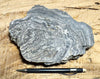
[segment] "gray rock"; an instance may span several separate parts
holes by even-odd
[[[10,34],[11,40],[15,42],[18,46],[20,48],[21,54],[25,60],[29,61],[30,62],[43,63],[46,65],[50,65],[58,63],[65,63],[69,60],[72,59],[76,59],[83,55],[84,54],[86,49],[90,48],[94,44],[94,40],[92,30],[90,26],[82,22],[78,22],[76,21],[69,15],[67,13],[57,9],[48,9],[43,6],[37,5],[33,7],[32,8],[32,9],[28,11],[27,16],[24,18],[12,21],[10,24],[9,30]]]

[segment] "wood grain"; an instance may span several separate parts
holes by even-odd
[[[100,0],[0,0],[0,79],[37,79],[39,78],[44,79],[100,79]],[[43,5],[48,8],[52,9],[56,8],[67,12],[76,20],[80,22],[82,21],[88,24],[92,27],[94,35],[95,43],[93,47],[91,49],[87,50],[86,54],[78,59],[79,60],[72,60],[65,64],[57,65],[58,66],[53,66],[50,68],[58,67],[56,68],[74,67],[82,67],[87,69],[87,71],[86,73],[82,73],[70,76],[66,75],[58,74],[29,74],[17,72],[16,69],[29,68],[43,68],[45,67],[39,64],[29,63],[22,59],[22,58],[18,49],[15,44],[14,44],[10,41],[8,29],[9,29],[9,24],[12,20],[25,17],[28,10],[33,6],[38,4]]]

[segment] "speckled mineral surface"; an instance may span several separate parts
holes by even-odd
[[[94,44],[94,40],[92,30],[90,26],[82,22],[78,22],[76,21],[69,15],[67,13],[57,9],[48,9],[43,6],[37,5],[33,7],[32,8],[32,9],[28,11],[27,16],[24,18],[15,20],[10,23],[9,31],[10,33],[11,40],[15,42],[19,48],[22,56],[23,56],[24,59],[30,62],[40,63],[44,63],[46,65],[50,65],[58,63],[65,63],[69,60],[72,59],[76,59],[83,55],[84,54],[86,49],[90,48]]]

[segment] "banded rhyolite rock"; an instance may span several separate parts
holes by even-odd
[[[90,26],[82,22],[78,22],[76,21],[69,15],[67,13],[57,9],[48,9],[43,6],[37,5],[33,7],[32,8],[32,9],[28,11],[27,16],[24,18],[15,20],[10,23],[9,31],[10,33],[11,40],[15,42],[18,46],[20,49],[20,51],[24,59],[30,62],[43,63],[46,65],[50,65],[58,63],[64,63],[71,59],[76,59],[84,54],[86,49],[92,47],[94,43],[94,40],[92,30]]]

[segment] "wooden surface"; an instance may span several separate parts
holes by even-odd
[[[45,79],[100,79],[100,0],[0,0],[0,79],[40,79],[38,78]],[[87,51],[85,55],[81,57],[77,60],[72,60],[65,64],[61,64],[56,66],[51,66],[54,67],[60,68],[71,67],[82,67],[87,69],[87,71],[86,73],[82,73],[70,76],[66,75],[58,74],[29,74],[17,72],[16,69],[29,68],[38,68],[43,67],[41,68],[45,67],[41,65],[35,65],[31,63],[25,62],[27,61],[22,60],[20,53],[17,47],[10,41],[9,36],[8,27],[9,29],[9,24],[12,20],[24,17],[26,16],[26,12],[33,6],[38,4],[43,5],[47,7],[48,8],[52,9],[56,8],[67,12],[76,20],[80,22],[82,21],[88,24],[92,27],[95,41],[95,43],[93,47]]]

